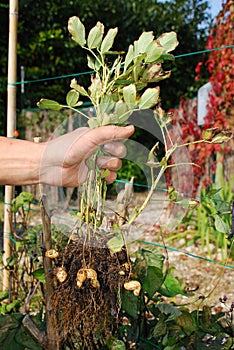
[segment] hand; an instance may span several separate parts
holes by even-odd
[[[108,183],[113,182],[116,178],[116,171],[120,169],[122,163],[119,158],[123,158],[126,154],[126,150],[124,144],[118,141],[127,138],[133,134],[134,130],[134,126],[120,127],[111,125],[109,126],[105,126],[94,129],[80,128],[72,132],[59,137],[46,143],[42,157],[40,171],[39,182],[42,183],[58,186],[71,187],[76,187],[86,180],[89,169],[86,162],[99,146],[103,145],[103,151],[110,155],[104,155],[99,157],[94,165],[104,169],[109,169],[109,174],[105,178]]]

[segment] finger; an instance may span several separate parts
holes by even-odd
[[[95,129],[91,129],[88,134],[87,136],[93,141],[95,140],[96,145],[101,145],[107,142],[113,141],[116,140],[122,140],[128,138],[133,134],[134,130],[134,126],[130,125],[125,127],[121,127],[114,125],[110,125],[106,126],[103,126]]]
[[[112,154],[112,155],[117,157],[119,158],[123,158],[125,157],[127,152],[126,149],[125,145],[123,143],[115,141],[115,142],[106,143],[103,147],[103,150],[108,153]]]
[[[99,168],[107,169],[112,171],[116,171],[120,169],[122,165],[122,161],[118,158],[106,156],[102,156],[97,159],[97,164]]]

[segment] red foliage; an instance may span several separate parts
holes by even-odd
[[[182,130],[182,138],[184,142],[189,142],[201,139],[202,135],[202,130],[212,127],[216,127],[220,130],[234,127],[234,55],[233,48],[221,48],[223,49],[210,51],[208,60],[204,63],[208,71],[211,75],[209,79],[212,85],[212,91],[209,97],[209,103],[207,107],[208,111],[201,129],[197,124],[197,99],[191,100],[185,100],[182,96],[179,108],[174,111],[175,115],[175,122],[179,122]],[[233,45],[234,2],[233,0],[226,0],[222,10],[216,19],[216,23],[210,32],[207,43],[206,48],[210,50]],[[195,190],[199,185],[202,178],[205,183],[210,181],[210,174],[207,174],[207,159],[213,157],[218,152],[228,152],[230,146],[217,145],[200,143],[189,147],[191,158],[191,162],[198,164],[200,168],[194,167],[195,183]],[[201,76],[201,68],[204,66],[202,62],[199,62],[195,70],[197,74],[195,78],[196,82]],[[215,173],[215,162],[212,162],[209,172]]]

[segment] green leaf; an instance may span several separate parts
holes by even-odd
[[[47,99],[41,99],[37,104],[38,107],[42,109],[60,110],[64,107],[57,102],[53,100]]]
[[[126,312],[128,316],[133,317],[131,318],[136,319],[138,315],[138,297],[136,296],[131,292],[127,291],[123,291],[123,293],[121,293],[121,298],[122,304],[121,302],[122,310],[124,310]]]
[[[3,291],[1,292],[0,293],[0,301],[4,301],[3,300],[8,298],[9,294],[9,292],[7,291]]]
[[[164,257],[157,249],[149,247],[146,247],[142,249],[142,254],[145,260],[146,260],[147,266],[151,266],[156,267],[162,270],[163,266],[163,262],[165,258]]]
[[[134,84],[130,84],[130,85],[124,87],[123,90],[123,96],[124,100],[129,107],[133,108],[136,104],[136,88]]]
[[[179,43],[177,39],[177,35],[176,33],[172,31],[172,32],[165,33],[160,36],[157,40],[162,47],[164,48],[165,52],[169,52],[173,50],[177,47]]]
[[[15,336],[15,340],[18,345],[19,343],[23,350],[27,349],[34,350],[42,350],[42,348],[34,339],[25,329],[22,325],[18,331],[17,331]],[[16,349],[18,350],[19,348],[19,344]]]
[[[159,87],[154,87],[156,88],[148,88],[142,95],[139,101],[139,109],[146,109],[151,108],[157,104],[159,99]]]
[[[134,52],[135,56],[139,56],[138,55],[146,52],[147,50],[147,48],[152,41],[153,43],[154,36],[152,31],[148,32],[143,32],[140,36],[138,40],[134,42]]]
[[[121,340],[116,339],[111,343],[110,348],[110,350],[126,350],[126,348],[124,342]]]
[[[124,72],[125,72],[132,61],[133,61],[134,57],[134,50],[133,45],[130,45],[128,49],[127,53],[125,57],[124,68]]]
[[[15,301],[9,304],[7,304],[6,309],[7,312],[9,313],[14,310],[14,311],[18,311],[22,304],[23,303],[19,300],[15,300]]]
[[[157,307],[161,313],[162,313],[166,315],[170,315],[172,319],[181,315],[182,315],[182,311],[179,308],[168,303],[160,303],[162,304],[158,304]]]
[[[124,242],[122,234],[119,234],[115,236],[108,241],[107,244],[108,247],[111,252],[114,253],[121,251],[122,247],[124,246]]]
[[[26,207],[26,209],[29,209],[29,204],[31,204],[34,200],[34,198],[32,194],[28,192],[22,191],[17,197],[13,199],[12,204],[12,210],[13,212],[17,212],[19,208],[24,207]]]
[[[181,285],[181,282],[176,278],[169,273],[166,277],[162,287],[160,289],[160,293],[165,296],[168,297],[173,297],[179,294],[186,296],[187,295],[184,291]]]
[[[69,17],[68,26],[68,30],[72,36],[72,39],[76,42],[82,47],[86,44],[85,35],[85,28],[84,26],[78,17],[74,16],[70,18]]]
[[[151,266],[149,266],[147,270],[147,275],[143,278],[142,283],[142,287],[143,291],[147,293],[150,298],[152,298],[157,291],[158,291],[162,284],[163,280],[163,274],[161,269]]]
[[[156,41],[154,41],[147,47],[146,54],[147,54],[145,60],[146,63],[151,63],[155,62],[162,56],[163,52],[163,48],[158,45]]]
[[[92,28],[89,33],[88,37],[87,42],[89,49],[97,48],[100,46],[104,32],[104,25],[98,21],[95,27]]]
[[[225,234],[229,234],[230,233],[230,229],[229,227],[217,213],[215,216],[215,226],[216,230],[220,232]]]
[[[217,127],[213,128],[209,128],[202,131],[202,139],[205,140],[210,140],[211,138],[214,134],[214,133],[217,129]]]
[[[66,97],[66,101],[68,106],[73,107],[76,105],[79,99],[79,92],[78,92],[74,89],[69,91]]]
[[[40,268],[38,269],[34,271],[33,271],[32,275],[38,280],[43,283],[45,283],[45,276],[44,269],[42,268]]]
[[[104,53],[108,52],[111,47],[113,46],[114,40],[117,34],[118,30],[118,28],[110,28],[108,32],[104,39],[103,39],[100,50],[103,54]]]

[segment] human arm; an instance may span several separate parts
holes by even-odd
[[[29,141],[12,139],[0,137],[0,185],[23,185],[43,183],[57,186],[74,187],[85,181],[87,174],[89,170],[86,164],[87,159],[97,150],[98,146],[103,145],[103,150],[110,154],[105,156],[100,156],[97,161],[97,166],[111,171],[106,178],[107,182],[113,182],[116,177],[116,172],[121,166],[121,162],[120,158],[124,157],[126,152],[124,145],[117,141],[128,138],[134,131],[134,126],[124,127],[119,127],[111,125],[93,129],[83,128],[77,129],[70,133],[44,143],[34,143]]]

